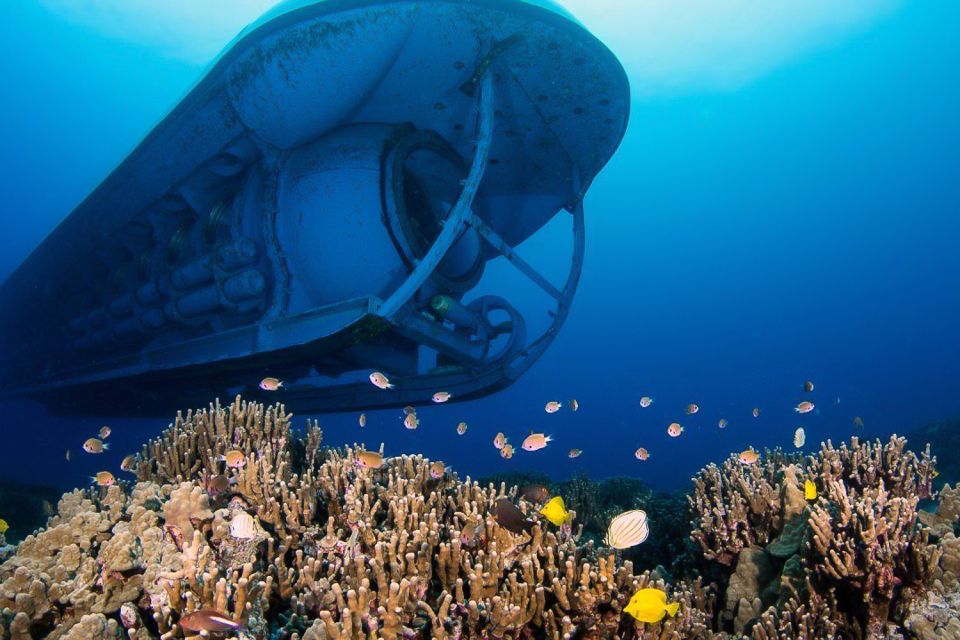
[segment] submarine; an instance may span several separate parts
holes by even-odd
[[[630,92],[626,74],[614,54],[560,6],[549,0],[286,0],[242,31],[215,59],[193,88],[27,258],[0,288],[0,389],[4,395],[31,398],[62,414],[151,415],[233,393],[260,394],[259,381],[268,375],[285,383],[274,397],[307,413],[424,404],[440,389],[460,400],[488,395],[515,382],[549,347],[568,315],[584,260],[584,195],[620,143],[629,117]],[[522,245],[557,217],[570,243],[548,278],[543,269],[524,259]],[[534,286],[549,303],[534,312],[498,287],[499,278],[481,279],[494,260]],[[380,390],[367,379],[374,370],[387,375],[394,387]]]

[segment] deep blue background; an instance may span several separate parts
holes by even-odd
[[[867,435],[885,435],[960,414],[960,259],[957,252],[960,206],[960,38],[960,2],[913,2],[844,41],[800,58],[737,90],[637,99],[623,147],[596,182],[587,200],[587,264],[570,318],[551,350],[515,387],[481,401],[422,409],[420,430],[405,431],[396,412],[370,413],[367,429],[360,431],[354,415],[321,417],[328,444],[387,442],[387,453],[421,451],[473,476],[509,469],[545,471],[560,478],[581,470],[600,476],[629,473],[661,486],[681,486],[702,465],[748,446],[789,446],[795,427],[805,425],[809,446],[856,433],[852,417],[863,416]],[[0,105],[0,194],[4,225],[0,248],[0,277],[4,277],[125,154],[197,78],[198,68],[69,24],[26,2],[0,6],[0,63],[5,93]],[[101,425],[97,420],[52,418],[35,405],[4,403],[0,476],[72,487],[100,468],[115,468],[121,457],[166,426],[167,420],[113,421],[112,452],[95,460],[80,453],[79,445]],[[490,443],[496,430],[504,430],[517,445],[531,428],[554,434],[556,442],[537,454],[519,451],[512,461],[502,461]],[[558,222],[523,248],[530,262],[545,264],[568,252],[569,238]],[[815,380],[819,413],[799,418],[792,412],[805,378]],[[544,401],[577,397],[581,411],[544,414]],[[681,439],[668,438],[665,426],[676,418],[687,427]],[[648,463],[635,461],[633,451],[642,444],[652,453]],[[486,285],[505,292],[494,267]],[[689,401],[701,405],[698,416],[681,415]],[[462,439],[453,430],[460,419],[471,427]],[[652,408],[639,409],[640,395],[655,396]],[[565,457],[570,446],[585,450],[576,462]],[[722,415],[731,422],[724,432],[715,425]],[[73,449],[74,463],[63,461],[64,449]],[[764,410],[759,420],[749,416],[754,405]]]

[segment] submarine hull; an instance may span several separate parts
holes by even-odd
[[[68,412],[126,413],[165,412],[191,399],[253,390],[263,376],[280,377],[301,412],[424,403],[439,384],[461,399],[480,396],[510,384],[544,351],[564,319],[582,266],[583,195],[624,134],[629,108],[629,87],[617,59],[585,29],[552,4],[497,0],[467,1],[293,2],[280,4],[234,39],[200,81],[121,164],[67,217],[0,289],[4,393],[31,397]],[[487,264],[504,258],[544,290],[550,302],[548,330],[531,338],[515,301],[477,290]],[[571,213],[571,257],[565,283],[549,283],[515,248],[561,211]],[[365,381],[371,370],[385,371],[399,384],[385,393]]]

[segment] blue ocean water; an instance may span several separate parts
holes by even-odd
[[[484,399],[421,409],[419,430],[405,430],[398,411],[369,411],[367,428],[358,428],[355,414],[320,416],[327,444],[385,442],[387,453],[422,452],[474,477],[505,470],[542,471],[561,478],[583,471],[595,476],[632,475],[661,487],[683,487],[698,467],[748,447],[790,446],[795,427],[804,426],[809,444],[856,435],[882,436],[960,415],[960,258],[955,247],[960,229],[960,87],[956,81],[960,44],[954,37],[960,6],[949,2],[902,3],[867,24],[806,50],[736,85],[651,93],[631,74],[634,96],[628,135],[587,196],[587,251],[585,271],[567,324],[544,358],[514,386]],[[0,113],[4,144],[0,147],[5,231],[0,240],[0,278],[7,276],[45,236],[122,158],[199,76],[203,63],[175,58],[161,48],[127,40],[64,17],[47,3],[4,3],[0,10],[0,55],[5,87]],[[80,455],[80,445],[103,420],[53,416],[32,402],[4,401],[5,451],[0,458],[0,476],[69,487],[120,459],[167,425],[167,419],[112,420],[111,452],[95,460]],[[558,221],[521,247],[527,260],[561,274],[570,234]],[[555,436],[547,449],[502,460],[490,441],[501,430],[517,444],[533,429]],[[544,402],[577,398],[581,409],[546,415]],[[604,39],[613,52],[628,58],[633,42]],[[819,411],[799,417],[792,406],[812,398]],[[665,427],[675,419],[686,427],[681,438],[669,438]],[[493,266],[484,285],[496,286],[506,270]],[[641,445],[652,455],[642,464],[632,454]],[[692,401],[701,407],[695,416],[684,416],[683,408]],[[471,425],[463,438],[454,433],[460,419]],[[655,397],[651,408],[639,408],[642,395]],[[585,451],[576,461],[566,456],[572,446]],[[800,388],[808,378],[817,384],[811,395]],[[720,417],[730,420],[726,430],[716,428]],[[73,449],[73,462],[64,461],[64,449]]]

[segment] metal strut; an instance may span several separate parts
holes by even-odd
[[[418,262],[409,276],[389,297],[375,308],[376,313],[389,320],[393,320],[396,315],[424,284],[430,275],[437,268],[450,248],[466,228],[467,222],[472,215],[472,206],[477,194],[487,163],[493,135],[493,75],[487,72],[482,78],[478,108],[478,135],[476,148],[471,166],[459,196],[444,224],[442,230],[425,256]]]

